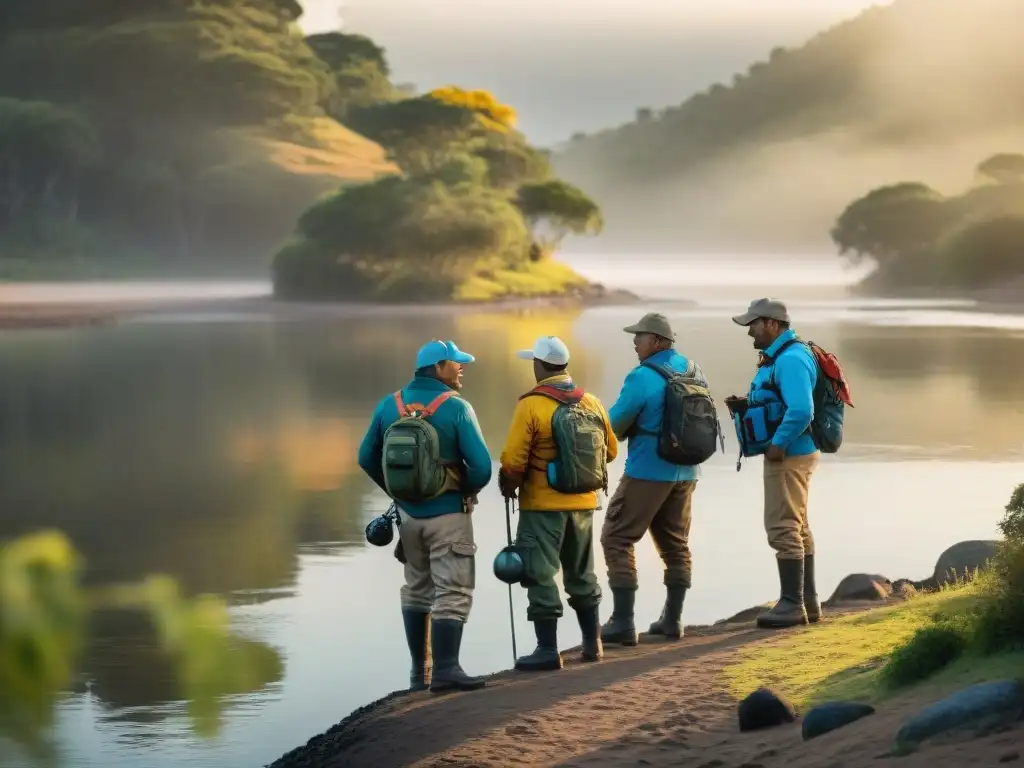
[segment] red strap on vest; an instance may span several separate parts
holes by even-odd
[[[408,416],[418,412],[424,417],[428,417],[434,415],[439,407],[448,399],[456,394],[454,391],[450,391],[444,392],[439,395],[427,405],[416,403],[405,404],[401,394],[401,390],[394,393],[394,400],[400,416]]]
[[[582,399],[586,392],[581,388],[577,387],[571,391],[549,385],[538,385],[532,390],[519,397],[520,400],[531,395],[540,395],[549,397],[561,403],[569,405],[577,403]]]

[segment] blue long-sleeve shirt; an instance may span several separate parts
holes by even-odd
[[[492,476],[492,461],[473,408],[468,402],[460,397],[449,397],[428,420],[438,433],[440,454],[446,460],[462,463],[463,491],[449,491],[434,499],[418,503],[396,502],[399,507],[412,518],[426,518],[463,511],[463,496],[476,494],[489,483]],[[386,429],[399,418],[398,408],[392,393],[381,400],[376,407],[358,452],[358,464],[381,489],[386,491],[382,469],[383,439]],[[451,389],[443,382],[427,376],[416,376],[402,391],[403,402],[427,405],[439,395]]]
[[[628,374],[616,401],[609,411],[610,421],[617,437],[628,440],[627,458],[624,473],[628,477],[641,480],[672,482],[695,480],[700,476],[699,466],[681,466],[666,461],[657,454],[658,435],[663,417],[666,381],[660,373],[640,364]],[[690,361],[673,349],[660,351],[648,358],[648,362],[658,365],[666,364],[673,370],[681,373],[686,371]],[[695,367],[694,378],[706,387],[707,382],[699,367]]]
[[[752,382],[748,398],[749,403],[776,404],[776,408],[769,407],[769,415],[776,419],[781,413],[781,422],[772,439],[772,443],[784,448],[787,456],[809,455],[817,450],[809,430],[810,423],[814,415],[813,391],[817,381],[818,372],[817,365],[809,349],[803,343],[793,343],[780,353],[780,349],[790,340],[796,340],[795,333],[790,329],[784,332],[764,352],[768,358],[776,357],[773,363],[759,367]]]

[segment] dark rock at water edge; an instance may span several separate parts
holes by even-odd
[[[845,702],[841,701],[827,703],[814,707],[804,715],[802,725],[802,739],[808,740],[845,726],[875,712],[874,708],[866,704],[855,702]]]
[[[983,569],[998,552],[999,542],[995,540],[968,540],[953,545],[943,552],[938,559],[931,580],[937,587],[958,579],[971,580],[976,570]]]
[[[912,750],[929,738],[962,726],[977,726],[991,720],[993,724],[1018,720],[1024,713],[1024,681],[1011,679],[977,684],[961,690],[923,709],[904,723],[896,735],[895,741],[897,752]]]
[[[795,708],[785,697],[768,688],[760,688],[749,695],[739,703],[738,708],[739,730],[743,732],[767,728],[794,722],[797,716]]]
[[[722,626],[728,624],[753,622],[762,613],[773,606],[775,604],[771,602],[751,607],[738,612],[730,617],[716,621],[714,626]]]
[[[825,605],[833,605],[843,601],[866,600],[874,600],[881,601],[885,600],[892,594],[893,584],[887,577],[877,574],[856,573],[844,577],[829,598],[825,601]]]

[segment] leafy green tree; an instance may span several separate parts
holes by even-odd
[[[831,232],[831,236],[839,251],[856,263],[866,256],[870,256],[881,262],[886,262],[919,249],[932,246],[946,224],[944,197],[926,185],[916,182],[904,182],[878,188],[848,205],[839,217]]]
[[[503,192],[481,183],[488,169],[481,159],[465,155],[454,157],[427,174],[410,177],[387,177],[371,183],[348,187],[310,208],[299,220],[298,239],[284,248],[275,260],[275,283],[283,296],[315,296],[337,298],[450,298],[457,285],[482,265],[523,263],[528,253],[531,237],[523,218]]]
[[[392,99],[395,95],[395,91],[389,80],[390,70],[384,49],[369,38],[362,35],[332,32],[313,35],[306,38],[307,44],[331,72],[334,86],[326,96],[324,107],[329,114],[344,122],[352,106],[365,106]]]
[[[468,145],[468,151],[485,162],[488,170],[487,179],[489,185],[500,189],[513,190],[526,183],[547,180],[551,175],[550,163],[544,153],[528,145],[520,135],[511,133],[493,133]]]
[[[385,50],[371,39],[363,35],[345,33],[337,31],[311,35],[306,38],[306,42],[318,57],[326,63],[332,72],[340,71],[352,65],[362,62],[369,62],[375,65],[385,77],[390,77],[391,73]]]
[[[494,133],[507,133],[514,125],[514,111],[498,102],[487,92],[447,88],[436,90],[418,97],[378,104],[349,110],[348,124],[355,130],[383,146],[395,163],[407,173],[423,173],[442,164],[454,153],[460,152],[466,144]]]
[[[968,223],[950,236],[943,246],[939,255],[944,273],[941,278],[959,287],[985,287],[1016,278],[1024,273],[1024,215],[1006,215]]]
[[[518,191],[516,203],[533,232],[534,241],[546,248],[556,247],[569,233],[580,235],[598,235],[603,227],[603,218],[597,205],[578,188],[562,180],[550,180],[545,182],[525,184]]]
[[[27,212],[36,215],[57,215],[73,220],[77,217],[82,173],[100,161],[102,149],[95,127],[79,112],[47,102],[0,98],[0,208],[8,226],[12,226]]]

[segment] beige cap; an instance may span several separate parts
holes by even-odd
[[[623,329],[626,332],[631,334],[644,333],[649,333],[657,335],[675,342],[676,338],[667,319],[663,314],[657,313],[647,313],[636,323]]]
[[[761,318],[777,320],[783,322],[789,322],[790,318],[787,307],[782,301],[771,298],[760,298],[751,302],[746,313],[732,317],[735,323],[742,326],[748,326],[756,320]]]

